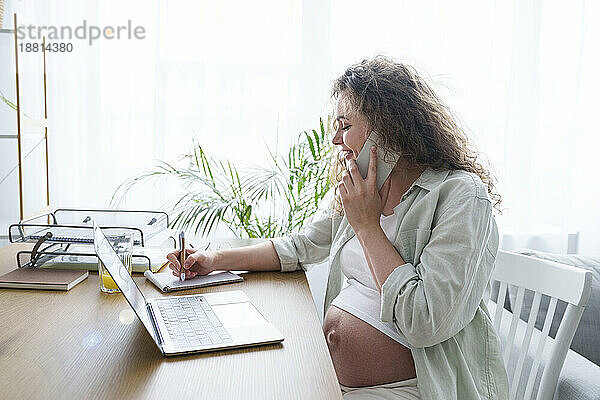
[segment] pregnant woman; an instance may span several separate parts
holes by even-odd
[[[483,299],[494,264],[498,246],[498,233],[492,210],[500,204],[489,172],[478,162],[478,155],[450,113],[426,82],[410,67],[381,56],[349,67],[334,83],[332,97],[337,105],[333,142],[339,150],[334,198],[328,210],[299,232],[250,247],[206,252],[189,250],[183,269],[187,277],[228,269],[291,271],[328,260],[329,273],[325,302],[324,334],[345,399],[508,399],[508,382],[497,337]],[[382,155],[396,154],[398,159],[379,191],[376,184],[377,154]],[[379,148],[368,146],[369,162],[366,178],[362,176],[355,161],[372,131],[380,138]],[[174,275],[182,269],[175,252],[169,255]]]

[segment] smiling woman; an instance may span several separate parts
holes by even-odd
[[[500,351],[499,340],[490,323],[483,297],[493,268],[498,247],[498,232],[492,211],[499,198],[494,192],[490,173],[477,162],[477,154],[428,85],[412,68],[384,57],[376,57],[352,66],[334,83],[333,96],[338,102],[336,131],[332,141],[348,165],[337,182],[337,198],[342,207],[336,211],[334,200],[330,211],[299,231],[255,246],[212,252],[197,251],[189,256],[183,267],[199,275],[225,269],[294,271],[325,260],[329,260],[329,275],[325,300],[324,332],[344,397],[348,399],[506,399],[508,391],[508,381]],[[396,152],[400,157],[380,191],[376,187],[377,156],[381,152]],[[355,160],[373,129],[383,136],[382,147],[370,149],[367,177],[361,175]],[[169,266],[179,274],[180,264],[173,261]],[[349,284],[342,288],[344,276]]]
[[[406,265],[412,261],[417,268],[430,269],[433,265],[424,266],[420,257],[436,251],[435,244],[439,239],[430,237],[433,227],[443,237],[440,215],[446,214],[458,198],[474,196],[484,212],[476,216],[475,223],[488,225],[484,230],[465,238],[483,252],[490,245],[490,253],[495,254],[494,238],[497,234],[491,215],[491,197],[500,203],[500,196],[493,192],[494,186],[490,173],[477,162],[477,153],[470,148],[468,138],[458,127],[445,107],[423,79],[410,67],[383,57],[376,57],[348,68],[334,84],[333,96],[337,101],[336,134],[333,141],[349,168],[338,175],[338,210],[351,227],[355,236],[343,243],[338,258],[348,284],[333,301],[325,316],[324,330],[337,374],[345,392],[359,395],[352,388],[360,387],[361,393],[367,390],[413,394],[418,383],[415,362],[410,350],[416,347],[402,326],[410,321],[398,321],[399,316],[406,313],[413,319],[416,308],[415,287],[441,284],[437,277],[427,282],[418,269],[416,279],[404,278],[403,284],[394,288],[390,295],[396,305],[400,298],[413,298],[403,309],[394,308],[391,320],[385,321],[383,312],[385,296],[383,288],[390,286],[394,275],[411,270]],[[377,151],[397,153],[401,156],[390,177],[378,192],[374,184]],[[354,162],[371,131],[376,131],[382,140],[382,149],[372,149],[367,179],[362,179]],[[486,285],[493,263],[492,256],[481,275],[464,275],[462,284],[467,285],[476,280],[480,289]],[[416,228],[429,234],[419,243],[402,228],[407,218],[415,218]],[[429,313],[434,308],[449,311],[443,304],[434,304],[435,297],[423,291]],[[450,183],[456,188],[448,192],[449,198],[440,195],[449,189],[445,179],[462,177],[467,180]],[[433,195],[440,204],[425,212],[425,198]],[[468,268],[469,254],[458,254],[459,267]],[[434,288],[449,296],[453,290],[465,291],[460,283],[457,288]],[[472,298],[471,307],[479,307],[482,293]],[[425,187],[425,177],[436,180],[435,186]],[[410,248],[421,246],[419,253],[403,248],[407,242]],[[380,385],[401,383],[401,387],[384,388]],[[504,379],[504,370],[498,367],[497,378]],[[449,259],[454,255],[440,253],[440,260]],[[469,194],[468,185],[475,185],[475,194]],[[428,271],[439,276],[449,271]],[[459,363],[452,362],[451,367],[460,369]],[[447,223],[462,224],[458,219]],[[437,323],[432,318],[427,324]],[[427,331],[416,333],[425,336]],[[444,237],[441,243],[451,238]]]

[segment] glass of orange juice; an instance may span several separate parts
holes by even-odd
[[[132,234],[119,234],[119,235],[107,237],[109,241],[128,272],[130,275],[132,272],[132,260],[133,238]],[[112,277],[100,259],[98,261],[98,267],[100,286],[100,290],[105,293],[116,293],[120,291]]]

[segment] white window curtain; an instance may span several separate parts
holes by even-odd
[[[128,20],[147,29],[144,41],[97,41],[92,47],[78,40],[73,53],[50,56],[49,71],[51,138],[51,195],[54,205],[107,206],[115,187],[126,179],[152,166],[157,159],[172,161],[189,149],[194,136],[211,154],[245,162],[266,163],[267,147],[283,149],[298,132],[318,126],[318,117],[327,115],[329,83],[350,63],[381,53],[406,61],[431,77],[439,93],[458,115],[480,149],[493,164],[506,212],[497,218],[502,233],[558,233],[579,232],[579,253],[600,253],[600,215],[595,206],[600,195],[596,163],[600,137],[595,119],[600,67],[600,3],[595,1],[378,1],[318,0],[270,1],[105,1],[99,2],[8,0],[7,13],[22,12],[43,25],[79,25],[83,19],[101,25],[118,25]],[[146,186],[130,197],[124,207],[159,207],[178,188]]]

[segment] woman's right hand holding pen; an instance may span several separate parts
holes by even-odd
[[[168,261],[170,262],[168,266],[172,271],[173,275],[179,277],[181,273],[185,273],[185,278],[188,279],[192,278],[198,275],[207,275],[215,270],[216,262],[216,252],[212,251],[205,251],[188,248],[185,251],[186,258],[183,267],[183,271],[181,268],[181,264],[179,261],[180,251],[177,250],[168,254],[167,257]]]
[[[206,275],[216,270],[253,271],[279,271],[281,267],[279,258],[271,241],[267,241],[254,245],[234,248],[214,250],[199,250],[186,248],[186,258],[184,262],[183,270],[187,279],[200,275]],[[178,259],[180,254],[179,249],[167,255],[169,266],[174,276],[180,277],[181,266]]]

